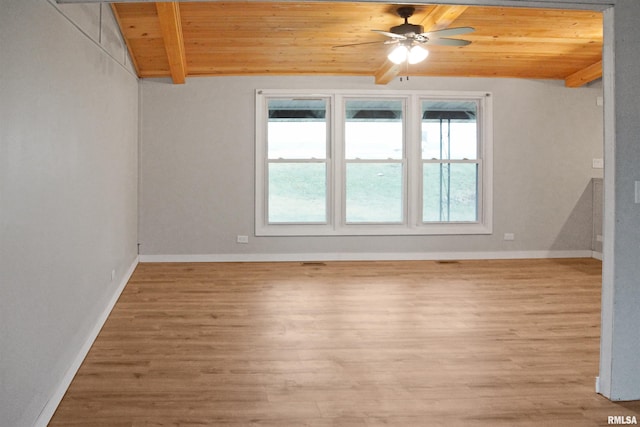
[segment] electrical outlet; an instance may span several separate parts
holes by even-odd
[[[116,271],[115,269],[111,271],[111,281],[114,281],[116,276]]]
[[[603,169],[604,167],[604,163],[602,158],[596,158],[592,159],[592,168],[595,169]]]
[[[237,235],[237,243],[242,244],[247,244],[249,241],[248,236],[244,235]]]
[[[507,241],[511,241],[515,240],[515,234],[513,233],[505,233],[504,236],[504,240]]]

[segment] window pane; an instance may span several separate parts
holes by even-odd
[[[473,101],[422,101],[422,159],[477,159],[478,154],[477,133],[477,104]]]
[[[398,100],[350,100],[346,102],[345,143],[345,155],[347,159],[403,159],[403,102]]]
[[[478,164],[472,163],[425,163],[423,167],[423,222],[474,222],[478,220],[477,212],[478,205],[477,200]]]
[[[325,159],[327,154],[327,133],[326,110],[326,100],[286,99],[270,99],[269,104],[269,116],[267,132],[267,150],[269,159]]]
[[[270,163],[268,170],[268,195],[268,223],[326,223],[327,218],[326,207],[326,190],[327,186],[326,167],[325,163]]]
[[[403,178],[402,163],[349,163],[346,169],[346,221],[350,223],[403,222]]]

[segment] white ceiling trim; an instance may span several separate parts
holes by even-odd
[[[547,8],[583,9],[592,10],[603,10],[615,5],[616,0],[438,0],[438,4],[489,6],[522,7]],[[223,0],[119,0],[110,2],[111,3],[146,2],[165,2],[172,1],[177,2],[210,1],[225,1]],[[78,3],[106,3],[102,0],[56,0],[56,2],[61,4]],[[423,3],[428,4],[434,4],[433,0],[417,0],[410,2],[405,0],[396,3],[419,4]],[[389,3],[389,0],[358,0],[355,2],[368,3]],[[354,0],[303,0],[310,2],[322,1],[337,2],[354,2]],[[300,0],[247,0],[254,1],[288,2]]]

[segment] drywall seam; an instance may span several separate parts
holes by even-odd
[[[56,6],[56,3],[52,0],[48,0],[48,3],[63,17],[72,25],[85,37],[93,43],[104,53],[128,73],[133,76],[139,81],[139,77],[123,63],[119,60],[101,44],[101,40],[96,40],[93,38],[86,32],[75,22],[61,10]],[[100,29],[99,38],[101,38],[103,21],[102,7],[101,5],[100,14],[100,20],[99,25]],[[125,46],[125,57],[131,61],[128,57],[128,52]],[[120,40],[124,44],[124,40]]]

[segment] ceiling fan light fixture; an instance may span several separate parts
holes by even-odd
[[[416,64],[423,61],[427,58],[429,54],[428,50],[418,45],[414,45],[409,51],[407,56],[409,64]]]
[[[400,64],[407,60],[409,53],[409,49],[403,44],[398,44],[388,55],[388,59],[392,62],[396,64]]]
[[[406,44],[403,43],[396,46],[388,55],[388,59],[392,62],[396,64],[400,64],[406,61],[410,64],[416,64],[426,59],[429,53],[428,50],[418,45],[414,45],[410,47]]]

